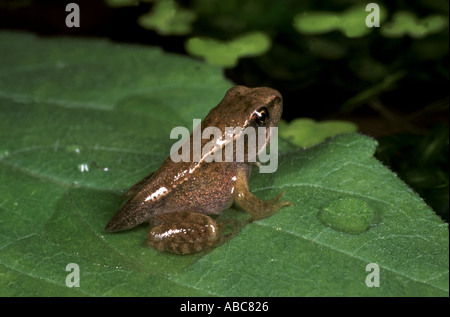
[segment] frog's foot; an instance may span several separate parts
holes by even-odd
[[[160,251],[165,251],[180,254],[190,254],[202,251],[208,248],[219,245],[231,238],[239,231],[239,227],[234,220],[225,220],[218,223],[210,217],[201,213],[191,212],[174,212],[158,216],[157,221],[159,224],[155,226],[148,232],[147,239],[147,244]],[[224,227],[233,222],[237,228],[231,233],[220,236]]]
[[[285,206],[290,206],[294,204],[287,201],[281,201],[281,197],[286,193],[283,191],[269,201],[260,200],[250,192],[246,176],[243,171],[238,171],[237,176],[235,190],[235,200],[240,207],[251,214],[252,217],[250,221],[252,221],[266,218],[272,215],[280,209]]]
[[[284,190],[268,201],[262,201],[255,197],[253,198],[257,201],[253,201],[255,208],[251,208],[247,210],[252,216],[251,221],[263,219],[269,217],[285,206],[291,206],[294,204],[289,201],[281,201],[282,196],[286,193]]]
[[[270,204],[273,204],[277,210],[285,206],[292,206],[293,204],[292,202],[288,201],[280,201],[280,200],[285,193],[285,190],[282,190],[279,194],[267,202]]]

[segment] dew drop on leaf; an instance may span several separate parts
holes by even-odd
[[[380,217],[379,212],[371,206],[366,201],[356,198],[348,197],[337,199],[332,201],[322,208],[318,214],[318,218],[323,224],[341,232],[346,232],[352,234],[360,234],[367,231],[370,227],[379,223]]]

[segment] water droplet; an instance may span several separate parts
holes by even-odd
[[[85,173],[83,172],[89,172],[89,168],[88,164],[84,163],[80,164],[78,164],[78,168],[81,172]]]
[[[363,200],[356,198],[346,197],[331,201],[329,204],[322,208],[318,214],[318,218],[323,224],[332,228],[338,231],[345,232],[352,234],[360,234],[368,230],[371,226],[375,225],[379,222],[380,218],[379,212]]]

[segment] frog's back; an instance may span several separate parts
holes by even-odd
[[[174,163],[169,157],[152,176],[121,208],[105,227],[107,231],[112,232],[129,229],[149,220],[156,215],[171,212],[187,211],[208,214],[218,214],[232,204],[233,200],[232,196],[236,173],[237,163],[218,162],[210,164],[201,164],[180,162]],[[211,177],[213,175],[218,177]]]

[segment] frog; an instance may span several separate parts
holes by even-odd
[[[231,207],[233,203],[251,215],[248,223],[269,217],[285,206],[291,206],[291,202],[281,200],[284,190],[268,201],[257,198],[249,189],[249,183],[252,167],[261,163],[250,160],[246,155],[244,160],[220,161],[201,159],[175,162],[170,155],[156,171],[150,174],[134,185],[125,194],[126,201],[108,223],[104,229],[108,232],[115,232],[130,229],[144,223],[151,223],[147,236],[147,244],[159,251],[180,254],[192,254],[216,247],[227,241],[239,232],[240,224],[232,218],[219,220],[221,213]],[[229,89],[218,105],[210,110],[199,126],[202,131],[208,127],[218,127],[224,140],[226,127],[255,128],[264,127],[267,135],[264,147],[270,143],[269,128],[278,126],[283,107],[282,96],[277,90],[266,87],[251,88],[239,85]],[[219,145],[212,151],[223,150],[224,142],[215,142]],[[190,149],[193,149],[193,132],[185,142],[190,142]],[[201,139],[202,147],[211,139]],[[234,135],[231,142],[235,142],[239,135]]]

